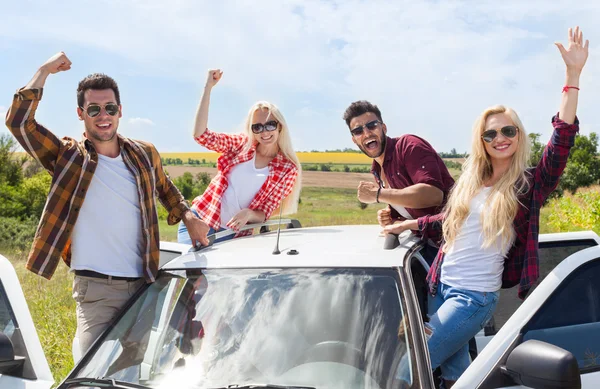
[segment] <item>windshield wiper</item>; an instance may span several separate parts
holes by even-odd
[[[89,386],[93,386],[101,388],[126,389],[151,389],[150,387],[138,384],[122,381],[117,380],[110,378],[93,378],[75,378],[67,380],[63,383],[69,388],[74,387]]]
[[[211,388],[212,389],[252,389],[256,388],[258,389],[262,388],[263,389],[316,389],[315,387],[305,386],[288,386],[284,385],[266,384],[251,384],[239,385],[233,384],[225,387]]]

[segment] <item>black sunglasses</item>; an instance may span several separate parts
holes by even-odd
[[[270,131],[268,132],[275,131],[278,127],[278,122],[276,121],[269,121],[264,124],[260,123],[256,123],[251,125],[251,129],[254,134],[259,134],[263,132],[264,131]]]
[[[367,123],[363,126],[359,126],[355,128],[350,130],[351,134],[355,137],[358,137],[362,135],[365,127],[370,131],[374,131],[379,125],[381,122],[378,120],[374,120],[372,121]]]
[[[495,139],[499,130],[506,138],[513,138],[517,135],[518,127],[510,125],[502,127],[500,130],[494,129],[490,129],[483,132],[482,138],[485,142],[490,143]]]
[[[79,107],[86,112],[89,117],[93,118],[98,116],[101,112],[103,107],[108,115],[113,116],[117,115],[119,111],[119,106],[114,103],[109,103],[103,106],[96,104],[90,104],[85,110],[83,107]]]

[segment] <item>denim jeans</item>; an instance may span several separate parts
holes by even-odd
[[[433,331],[428,341],[428,346],[431,359],[432,369],[441,368],[442,378],[452,381],[457,380],[468,367],[470,363],[469,347],[468,342],[473,337],[483,328],[492,315],[496,307],[500,292],[477,292],[451,287],[440,282],[435,296],[430,296],[429,307],[430,313],[430,321],[424,325]]]
[[[188,232],[187,228],[183,222],[180,222],[178,229],[178,240],[177,238],[178,243],[182,243],[191,245],[192,243],[191,239]],[[216,239],[214,243],[216,243],[232,239],[234,236],[233,234],[228,236]],[[221,228],[216,232],[211,226],[208,233],[209,236],[217,232],[220,232],[225,230],[225,228]],[[196,210],[192,208],[191,211],[198,217],[200,217]]]

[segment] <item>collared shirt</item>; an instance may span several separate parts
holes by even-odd
[[[243,134],[232,134],[216,133],[207,129],[202,135],[195,138],[197,143],[211,150],[222,153],[217,162],[218,172],[202,195],[193,200],[192,205],[206,223],[216,231],[221,227],[220,219],[221,205],[221,200],[228,185],[227,175],[233,166],[250,160],[256,155],[256,144],[252,145],[249,150],[243,151],[249,139]],[[269,173],[267,179],[248,207],[252,210],[258,210],[265,213],[265,220],[269,219],[273,211],[280,205],[281,201],[291,193],[299,173],[298,167],[280,152],[268,163]],[[244,231],[235,236],[249,235],[253,231]]]
[[[33,243],[26,266],[30,270],[48,279],[52,277],[61,256],[67,265],[71,265],[71,244],[70,237],[78,216],[79,211],[98,162],[98,155],[91,141],[87,139],[80,141],[67,137],[60,139],[43,126],[36,122],[34,115],[43,93],[43,89],[20,89],[15,95],[6,119],[6,125],[27,153],[37,160],[53,177],[47,201]],[[143,275],[147,282],[154,282],[158,269],[160,249],[159,244],[160,240],[155,198],[155,193],[169,213],[168,220],[169,225],[178,223],[184,212],[189,208],[179,191],[164,172],[161,163],[159,154],[152,144],[119,136],[118,138],[123,160],[136,179],[140,200],[143,245]],[[98,239],[102,239],[102,231],[98,231]]]
[[[443,161],[430,144],[418,136],[408,134],[395,138],[386,137],[386,147],[384,156],[383,169],[389,188],[401,189],[418,184],[428,184],[438,188],[443,192],[443,201],[441,206],[418,209],[404,208],[414,219],[427,215],[436,214],[440,212],[447,199],[448,194],[454,183],[453,179]],[[377,182],[381,185],[380,177],[381,167],[377,161],[373,161],[371,172],[375,175]],[[400,216],[397,210],[392,207],[392,217],[396,218]]]
[[[569,124],[559,119],[557,114],[552,120],[554,131],[551,139],[544,150],[541,160],[536,167],[528,169],[528,175],[530,182],[530,188],[528,192],[520,196],[520,205],[513,224],[516,234],[516,238],[506,258],[502,278],[502,288],[510,288],[518,284],[518,296],[523,300],[539,276],[539,268],[538,245],[540,209],[550,194],[557,186],[568,160],[570,148],[574,145],[576,135],[579,130],[579,121],[576,119],[574,124]],[[444,218],[443,213],[432,216],[426,216],[418,219],[419,229],[425,239],[432,239],[443,244],[442,226]],[[435,294],[440,278],[444,252],[440,249],[427,277],[430,288],[430,293]]]

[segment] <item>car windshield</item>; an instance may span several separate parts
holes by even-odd
[[[412,356],[404,319],[398,272],[392,269],[216,269],[162,273],[155,283],[148,287],[95,348],[77,368],[74,377],[109,377],[154,388],[213,388],[231,385],[270,384],[324,388],[387,388],[398,387],[397,377],[411,377]]]

